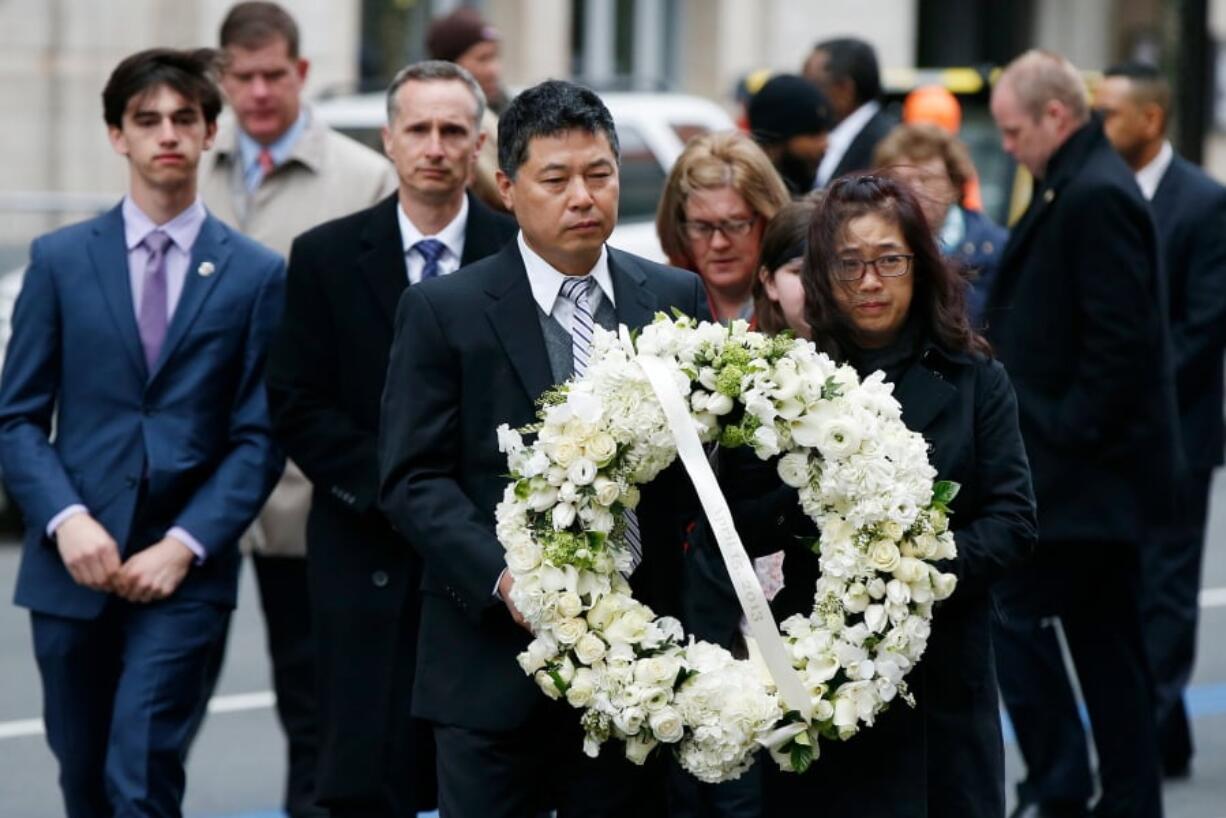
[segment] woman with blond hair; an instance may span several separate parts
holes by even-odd
[[[752,290],[765,226],[790,199],[785,185],[764,152],[747,135],[737,132],[707,134],[690,141],[671,170],[657,213],[656,226],[662,247],[671,264],[696,272],[703,278],[713,315],[718,321],[753,318]]]

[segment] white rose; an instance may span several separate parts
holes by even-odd
[[[780,479],[787,485],[798,489],[808,484],[810,475],[808,453],[793,452],[783,456],[778,462],[777,469]]]
[[[641,641],[645,634],[649,616],[640,609],[635,609],[622,612],[604,628],[604,634],[610,641],[636,644]]]
[[[887,540],[877,540],[868,549],[867,557],[871,566],[878,571],[891,573],[898,567],[901,557],[898,547],[893,543]],[[555,508],[555,516],[557,512]]]
[[[557,489],[551,486],[547,486],[541,489],[532,491],[528,498],[527,504],[534,512],[543,512],[548,510],[554,506],[558,499],[558,493]]]
[[[605,466],[613,459],[617,452],[617,444],[615,439],[609,434],[605,432],[599,432],[588,439],[584,447],[585,456],[595,462],[597,466]]]
[[[608,594],[598,599],[586,615],[587,621],[592,628],[599,630],[604,630],[623,607],[623,601],[621,597],[615,594]]]
[[[518,655],[517,660],[524,672],[528,674],[532,674],[544,667],[554,653],[549,644],[539,639],[534,639],[523,652]]]
[[[558,612],[561,616],[569,618],[577,617],[582,610],[582,601],[579,596],[575,593],[568,591],[559,595],[556,603]]]
[[[676,743],[684,736],[684,723],[676,710],[670,707],[666,707],[651,714],[649,718],[649,725],[655,738],[664,743]]]
[[[554,506],[552,513],[552,523],[555,530],[564,530],[572,525],[576,517],[576,510],[574,506],[568,503],[560,503]]]
[[[903,556],[898,567],[893,573],[898,579],[905,583],[912,584],[918,582],[925,576],[927,572],[925,564],[918,559],[910,556]]]
[[[634,736],[641,728],[646,717],[646,713],[642,708],[634,706],[621,709],[614,716],[614,726],[627,736]],[[627,748],[632,744],[628,739]]]
[[[701,390],[695,390],[690,397],[691,408],[693,413],[702,413],[707,411],[708,402],[710,398],[710,394]]]
[[[591,665],[605,656],[606,648],[605,642],[593,633],[589,631],[582,636],[575,644],[574,651],[576,658],[585,665]]]
[[[554,461],[564,469],[569,467],[575,460],[581,456],[581,449],[578,444],[570,440],[564,440],[554,444],[552,455]]]
[[[558,489],[558,501],[563,503],[576,504],[579,499],[579,493],[574,483],[567,479],[562,483]]]
[[[864,613],[865,623],[874,633],[880,633],[885,627],[888,622],[885,606],[878,604],[874,604],[868,606]]]
[[[578,457],[569,466],[567,470],[567,475],[570,482],[577,486],[585,486],[591,484],[597,475],[597,465],[586,457]]]
[[[534,675],[534,679],[542,691],[550,698],[557,701],[561,695],[552,678],[545,670],[539,670]]]
[[[584,619],[577,617],[568,617],[556,623],[553,628],[554,634],[559,642],[566,645],[574,645],[587,631],[587,624]]]
[[[499,451],[508,454],[518,454],[523,448],[523,443],[522,438],[518,431],[513,430],[507,424],[503,424],[498,427],[496,431],[498,442]]]
[[[644,738],[638,737],[633,737],[626,740],[626,756],[628,760],[637,765],[644,764],[651,750],[654,749],[658,742],[655,738],[649,737]]]
[[[620,488],[617,482],[606,477],[602,476],[597,476],[593,483],[596,501],[603,506],[610,506],[617,500],[620,493]]]
[[[558,465],[550,465],[545,473],[545,477],[550,486],[559,487],[566,481],[566,472],[564,468]]]
[[[932,584],[935,599],[939,601],[949,598],[954,593],[957,582],[957,577],[951,573],[939,573],[932,578]]]
[[[641,703],[648,713],[653,713],[659,711],[668,705],[672,698],[671,692],[667,689],[660,687],[655,687],[642,691]]]
[[[861,613],[865,611],[870,603],[870,597],[866,586],[861,583],[857,582],[849,585],[846,592],[843,596],[843,605],[850,613]]]
[[[646,658],[639,661],[635,668],[635,678],[640,683],[649,686],[670,684],[675,680],[680,669],[680,662],[677,657],[669,655],[660,655]]]
[[[568,688],[566,695],[568,703],[575,707],[586,707],[592,700],[596,690],[597,678],[595,672],[587,668],[578,668]]]
[[[842,459],[854,453],[859,449],[861,441],[859,431],[854,423],[850,418],[840,417],[834,417],[819,425],[817,447],[826,459]]]
[[[886,588],[884,580],[879,577],[874,577],[866,586],[867,590],[870,596],[874,599],[880,600],[885,596]]]
[[[894,520],[890,520],[883,523],[882,530],[884,536],[896,542],[900,540],[905,532],[901,524]]]
[[[907,605],[911,600],[911,594],[909,585],[895,578],[887,583],[886,595],[888,600],[893,603],[899,605]]]
[[[721,416],[730,413],[734,406],[734,402],[732,398],[722,393],[717,392],[711,395],[707,402],[706,412],[717,416]]]
[[[611,532],[615,524],[615,519],[611,511],[606,508],[593,508],[589,507],[586,522],[586,528],[591,531],[603,533],[607,534]]]
[[[533,543],[529,543],[516,546],[507,550],[505,559],[508,566],[514,573],[519,574],[530,571],[541,564],[542,554],[540,547]]]

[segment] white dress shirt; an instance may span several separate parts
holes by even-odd
[[[823,187],[829,183],[834,172],[855,139],[868,123],[882,109],[879,102],[872,100],[865,103],[852,112],[829,132],[826,151],[818,167],[816,178],[816,186]]]
[[[1170,165],[1174,155],[1172,145],[1165,139],[1158,154],[1148,163],[1135,173],[1136,180],[1146,200],[1152,200],[1162,179]]]
[[[425,263],[425,259],[419,251],[413,249],[416,244],[423,239],[432,238],[442,242],[446,248],[438,262],[438,275],[443,276],[456,271],[459,267],[464,251],[468,210],[468,197],[464,194],[459,212],[445,227],[436,234],[431,236],[424,235],[412,222],[399,204],[396,209],[405,257],[409,285],[420,283]]]
[[[517,239],[534,299],[544,313],[551,316],[569,332],[574,313],[574,304],[568,299],[560,297],[560,290],[567,276],[553,267],[530,247],[520,230]],[[589,292],[588,301],[590,310],[594,317],[603,297],[607,297],[611,304],[615,306],[613,287],[608,261],[607,247],[602,246],[600,256],[588,274],[594,277],[599,286]]]

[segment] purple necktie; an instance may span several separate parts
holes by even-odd
[[[154,231],[145,237],[143,243],[149,252],[144,279],[138,319],[138,326],[149,372],[151,373],[158,358],[166,335],[168,323],[168,306],[166,253],[171,243],[170,235],[160,231]]]
[[[420,240],[412,246],[424,259],[424,264],[421,275],[421,280],[427,280],[439,276],[439,262],[447,249],[446,245],[440,240],[429,238]]]

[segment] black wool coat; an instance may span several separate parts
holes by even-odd
[[[1049,160],[1045,179],[1037,182],[1031,204],[1010,235],[986,309],[987,334],[1016,388],[1023,436],[1034,477],[1042,541],[1136,543],[1148,525],[1169,515],[1173,501],[1171,486],[1180,462],[1170,342],[1166,326],[1166,295],[1159,272],[1157,237],[1151,215],[1131,172],[1108,143],[1096,116],[1068,138]]]
[[[832,816],[1001,816],[1004,811],[1004,762],[995,667],[990,635],[991,583],[1028,559],[1036,539],[1035,508],[1027,457],[1020,437],[1014,391],[1001,364],[972,354],[948,352],[932,342],[921,342],[917,354],[897,378],[895,390],[906,426],[924,435],[939,479],[961,483],[950,518],[959,557],[945,568],[959,576],[955,595],[936,606],[927,651],[906,679],[918,703],[914,709],[896,700],[874,725],[846,742],[822,742],[819,757],[805,775],[779,773],[765,754],[758,761],[771,767],[766,786],[767,816],[793,815],[796,803],[814,803],[821,814]],[[811,612],[819,559],[810,547],[817,536],[816,527],[800,509],[795,490],[780,483],[773,462],[761,463],[746,450],[735,450],[722,459],[720,477],[740,533],[750,553],[761,554],[784,548],[784,588],[771,603],[776,620]],[[718,554],[708,547],[694,557],[696,570],[710,577],[724,570]]]
[[[290,255],[285,316],[267,361],[269,401],[277,440],[315,486],[307,525],[308,571],[313,610],[322,612],[315,624],[326,652],[321,662],[321,700],[329,716],[321,741],[320,796],[327,798],[376,798],[384,784],[386,726],[393,721],[394,701],[409,695],[415,657],[398,648],[401,628],[413,621],[419,604],[420,560],[377,507],[378,463],[376,452],[381,399],[392,340],[395,310],[408,282],[394,195],[373,207],[318,226],[295,239]],[[485,207],[471,195],[462,264],[469,264],[497,251],[516,234],[514,221]],[[433,789],[433,770],[422,789]]]

